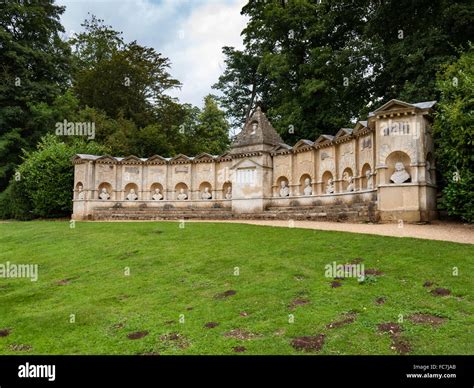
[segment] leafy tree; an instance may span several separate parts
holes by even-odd
[[[86,142],[81,139],[76,139],[70,144],[64,143],[56,136],[49,134],[41,139],[36,150],[22,153],[23,163],[17,168],[16,179],[13,179],[8,189],[0,195],[1,216],[7,218],[11,217],[22,219],[36,217],[58,217],[70,215],[72,209],[71,192],[73,187],[74,173],[71,158],[77,153],[85,153],[98,154],[107,153],[107,149],[92,142]]]
[[[392,98],[400,98],[412,102],[436,99],[438,95],[434,80],[442,64],[459,57],[458,47],[465,49],[468,41],[474,39],[474,9],[468,0],[422,0],[414,2],[410,0],[393,1],[363,0],[355,2],[351,0],[330,1],[306,0],[274,1],[251,1],[243,6],[242,13],[250,19],[243,31],[245,50],[239,51],[225,46],[226,69],[214,87],[225,94],[219,98],[234,124],[243,122],[249,106],[254,106],[254,90],[262,106],[285,141],[292,143],[301,138],[315,139],[320,133],[334,133],[342,126],[352,125],[355,120],[365,116],[374,104],[380,105]],[[238,84],[235,79],[244,80]]]
[[[169,60],[151,48],[141,46],[136,42],[125,44],[121,38],[120,33],[113,30],[108,26],[103,25],[103,21],[92,16],[91,20],[84,22],[86,31],[72,40],[77,67],[74,82],[74,90],[77,95],[82,107],[91,106],[104,112],[113,119],[120,117],[134,121],[137,127],[143,127],[153,123],[156,119],[154,108],[167,98],[164,94],[166,90],[180,86],[179,82],[171,77],[168,71],[170,65]]]
[[[441,94],[441,98],[438,104],[436,118],[434,126],[434,133],[437,145],[437,152],[438,162],[444,177],[443,204],[449,213],[470,222],[474,222],[474,200],[472,194],[474,190],[474,85],[474,48],[471,44],[469,51],[461,55],[457,61],[444,67],[444,71],[439,74],[437,84]]]
[[[226,69],[217,82],[213,87],[223,93],[217,99],[225,110],[228,118],[232,127],[237,128],[242,127],[248,119],[258,100],[263,98],[260,91],[264,88],[265,79],[258,70],[259,58],[255,55],[251,54],[248,50],[242,51],[237,50],[232,47],[224,47],[222,51],[225,56]]]
[[[224,111],[220,110],[213,96],[209,95],[204,98],[204,108],[198,116],[198,124],[196,134],[198,139],[197,144],[201,152],[206,152],[212,154],[221,154],[228,149],[230,143],[229,134],[229,126],[226,120]]]
[[[125,44],[122,37],[122,33],[117,31],[113,30],[112,26],[105,25],[103,20],[98,18],[94,15],[90,15],[90,18],[85,20],[81,25],[84,31],[72,37],[69,42],[72,48],[74,55],[74,67],[76,71],[93,68],[99,63],[104,60],[111,60],[113,53],[123,49]]]
[[[31,149],[46,131],[32,119],[32,106],[43,102],[49,104],[66,88],[69,78],[70,54],[69,46],[59,37],[64,30],[59,20],[65,9],[50,2],[5,1],[0,4],[0,161],[0,191],[5,188],[20,158],[22,148]]]

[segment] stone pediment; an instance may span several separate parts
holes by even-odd
[[[242,152],[241,148],[248,146],[265,145],[275,146],[283,142],[280,136],[273,127],[263,112],[262,112],[260,107],[257,107],[245,125],[242,131],[236,136],[231,148],[240,148],[238,152]]]
[[[115,164],[117,163],[117,159],[109,155],[104,155],[96,159],[96,162],[99,163],[111,164]]]
[[[311,148],[314,144],[314,142],[305,139],[301,139],[291,148],[294,150],[304,149]]]
[[[212,155],[204,152],[196,156],[193,160],[195,162],[211,162],[215,160],[215,157]]]
[[[392,99],[374,111],[373,113],[379,113],[387,111],[394,110],[410,108],[414,108],[414,106],[413,105],[399,100],[393,99]]]
[[[362,131],[363,130],[367,128],[368,128],[368,122],[366,121],[358,121],[355,126],[352,133],[355,135]]]
[[[241,159],[231,167],[231,169],[244,168],[265,168],[267,167],[253,160],[248,158],[243,158],[245,159]]]
[[[351,135],[353,133],[353,129],[349,128],[342,128],[336,133],[335,138],[336,139],[346,136]]]
[[[223,154],[216,157],[216,160],[222,161],[227,160],[231,160],[231,154],[230,152],[227,152],[223,153]]]
[[[145,161],[148,163],[152,163],[165,164],[167,161],[167,159],[159,155],[154,155],[150,157]]]
[[[315,146],[321,144],[330,143],[334,140],[334,136],[329,135],[325,135],[323,134],[318,137],[314,143]]]
[[[192,159],[189,157],[183,154],[179,154],[172,158],[171,157],[170,163],[187,163],[191,162]]]
[[[291,151],[292,149],[292,147],[286,144],[282,143],[274,147],[271,152],[275,154],[282,153],[287,153]]]
[[[133,155],[131,155],[126,157],[120,161],[124,164],[141,164],[142,162],[143,161],[139,158]]]

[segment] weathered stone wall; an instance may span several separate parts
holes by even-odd
[[[372,221],[394,221],[398,220],[415,221],[428,220],[436,217],[436,183],[430,111],[433,103],[410,104],[393,100],[371,114],[367,121],[359,121],[354,128],[342,128],[335,136],[323,135],[314,141],[301,140],[292,147],[285,145],[259,108],[234,142],[230,152],[219,156],[204,154],[193,157],[179,155],[173,158],[165,158],[157,155],[144,159],[133,156],[118,158],[108,156],[80,155],[75,156],[74,219],[154,219],[178,217],[210,217],[229,218],[234,217],[355,220]]]

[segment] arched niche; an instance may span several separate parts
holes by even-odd
[[[83,200],[85,199],[85,195],[84,188],[82,182],[80,182],[80,181],[76,183],[75,188],[74,196],[76,200]]]
[[[325,171],[322,175],[322,180],[323,184],[322,191],[325,194],[333,194],[335,191],[335,186],[333,180],[333,174],[329,171]]]
[[[164,199],[164,189],[161,183],[155,182],[150,186],[150,199],[154,200],[153,196],[156,195],[158,196],[154,198],[158,198],[160,194],[161,196],[161,200]],[[154,192],[159,189],[159,193]]]
[[[373,182],[373,178],[372,176],[373,172],[369,163],[365,163],[362,168],[361,173],[361,189],[365,190],[368,189],[372,189],[373,187],[373,183],[372,183],[372,187],[369,187],[368,183]]]
[[[232,197],[232,183],[229,181],[228,181],[224,183],[222,189],[222,198],[225,199],[231,199]]]
[[[300,178],[299,183],[300,191],[300,195],[304,196],[311,195],[313,194],[312,181],[311,177],[309,174],[305,173]],[[307,188],[306,184],[309,180],[309,188]],[[306,189],[306,193],[305,191]]]
[[[188,187],[185,183],[181,182],[179,182],[175,187],[175,199],[180,200],[185,200],[189,199],[189,192]]]
[[[206,181],[203,181],[199,186],[199,199],[205,200],[212,199],[212,187],[210,183]]]
[[[352,169],[348,167],[347,167],[343,170],[342,177],[342,182],[341,180],[342,186],[342,191],[345,192],[350,191],[354,191],[354,177]]]
[[[280,194],[280,190],[282,187],[283,182],[284,182],[286,187],[289,187],[289,181],[287,177],[285,176],[281,176],[277,178],[276,183],[275,191],[274,196],[278,197],[282,196]],[[289,193],[289,188],[288,190],[288,195]],[[287,194],[286,196],[288,196]]]
[[[400,151],[395,151],[388,155],[386,159],[385,164],[387,167],[385,173],[385,183],[393,184],[397,184],[408,183],[412,182],[413,177],[413,173],[411,165],[411,160],[408,154],[404,152]]]
[[[138,199],[138,192],[138,188],[137,184],[133,183],[129,183],[125,186],[124,191],[124,199],[128,200],[132,200],[130,196],[129,198],[128,195],[133,196],[134,193],[137,197],[137,198],[133,199],[134,200]],[[132,191],[133,189],[133,193]]]
[[[112,185],[108,182],[101,182],[98,187],[98,191],[97,195],[98,199],[103,199],[101,198],[101,194],[103,191],[104,188],[109,196],[109,200],[113,200],[114,199],[114,195]]]

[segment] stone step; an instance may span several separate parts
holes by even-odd
[[[127,214],[131,213],[150,214],[160,214],[164,213],[168,214],[177,213],[196,213],[194,214],[203,213],[210,213],[214,214],[231,212],[231,209],[220,208],[204,209],[180,209],[174,208],[170,209],[144,208],[128,208],[106,209],[101,208],[97,209],[94,209],[94,213],[120,213]]]

